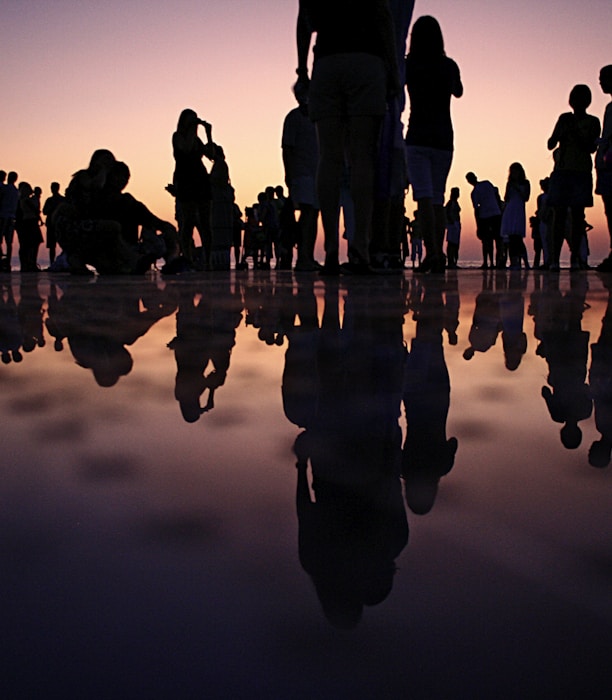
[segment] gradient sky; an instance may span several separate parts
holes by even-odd
[[[42,187],[46,197],[50,181],[58,179],[65,188],[73,171],[85,166],[93,149],[104,147],[129,164],[133,176],[128,189],[160,217],[173,220],[173,199],[163,190],[173,173],[171,139],[180,110],[190,106],[213,125],[213,138],[224,147],[240,207],[251,204],[266,185],[283,183],[280,137],[284,116],[295,104],[291,91],[296,67],[295,28],[298,0],[229,0],[215,1],[108,0],[104,3],[81,0],[3,0],[0,12],[0,45],[2,49],[0,128],[0,169],[18,171],[20,178]],[[533,188],[526,212],[533,213],[539,180],[550,172],[553,160],[545,145],[559,113],[567,111],[569,90],[576,83],[587,83],[593,91],[592,113],[601,118],[608,99],[598,87],[599,68],[612,62],[611,34],[612,4],[609,0],[516,0],[510,4],[485,0],[416,0],[414,17],[430,13],[440,20],[448,53],[460,66],[466,94],[452,105],[457,147],[448,186],[459,185],[463,210],[463,252],[477,250],[465,171],[474,170],[481,179],[490,179],[503,191],[510,162],[522,161]],[[607,254],[608,241],[600,200],[586,217],[596,227],[590,235],[593,258]]]

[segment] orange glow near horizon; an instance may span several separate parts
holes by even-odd
[[[280,141],[283,117],[295,104],[290,88],[296,77],[295,22],[298,3],[261,2],[256,5],[240,0],[204,4],[181,0],[171,6],[152,0],[108,1],[103,7],[67,0],[54,3],[9,1],[4,3],[0,38],[3,48],[3,94],[0,129],[3,136],[0,169],[17,171],[21,179],[42,187],[46,197],[51,180],[59,180],[64,188],[73,172],[85,166],[93,149],[107,147],[129,165],[133,176],[128,189],[162,218],[174,220],[174,202],[163,189],[172,176],[173,162],[170,141],[180,111],[188,105],[213,124],[213,138],[224,146],[239,206],[248,206],[266,185],[284,183]],[[479,0],[458,4],[446,0],[416,1],[414,17],[430,13],[440,20],[448,53],[460,66],[466,95],[453,103],[456,154],[447,187],[460,186],[463,225],[462,257],[479,257],[465,172],[472,169],[481,178],[493,181],[503,193],[509,163],[522,161],[533,189],[526,213],[533,213],[539,180],[550,173],[552,159],[545,146],[559,113],[568,110],[567,99],[572,85],[586,82],[594,92],[590,112],[601,119],[608,97],[602,94],[597,80],[600,67],[612,62],[609,39],[610,7],[608,0],[530,2],[523,0],[504,6]],[[592,259],[607,255],[608,237],[599,196],[586,216],[594,228],[590,235]]]

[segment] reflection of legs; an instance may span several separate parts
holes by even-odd
[[[354,252],[365,262],[369,262],[369,245],[371,240],[374,184],[374,169],[377,145],[381,122],[381,118],[370,116],[350,117],[348,136],[349,160],[351,171],[351,193],[355,210],[355,236],[353,244]]]

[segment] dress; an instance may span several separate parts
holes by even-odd
[[[506,191],[505,200],[506,204],[502,215],[501,230],[501,235],[504,240],[508,240],[510,236],[516,235],[524,238],[526,234],[526,221],[525,204],[529,196],[529,182],[527,181],[521,185],[512,184],[508,184]]]

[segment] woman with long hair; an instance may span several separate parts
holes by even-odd
[[[179,236],[182,253],[191,265],[196,264],[193,234],[194,227],[198,231],[202,246],[202,264],[205,269],[209,269],[212,243],[211,208],[212,194],[210,176],[202,160],[205,155],[210,160],[214,159],[215,147],[212,141],[212,126],[199,118],[193,109],[184,109],[180,114],[176,130],[172,138],[173,153],[175,161],[175,169],[173,177],[173,192],[176,198],[177,220],[179,227]],[[198,137],[197,130],[200,125],[204,127],[206,135],[206,144]]]
[[[406,60],[406,83],[410,100],[410,115],[406,137],[408,174],[417,206],[418,216],[426,251],[426,257],[419,269],[423,271],[443,272],[445,268],[443,245],[445,226],[444,200],[446,183],[452,160],[454,144],[450,108],[451,96],[462,97],[463,91],[459,68],[453,60],[446,56],[441,28],[437,20],[430,16],[421,16],[415,23],[412,29],[408,54]]]

